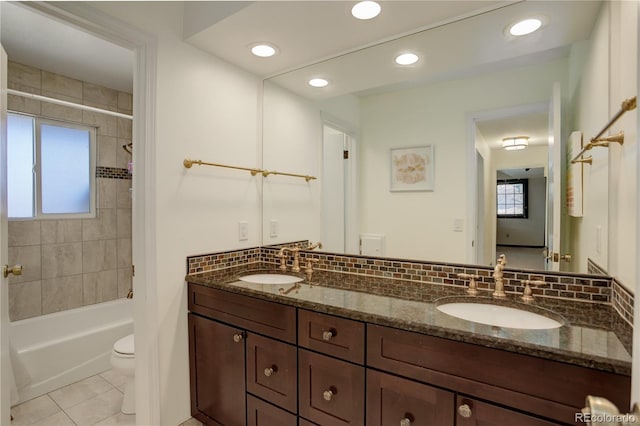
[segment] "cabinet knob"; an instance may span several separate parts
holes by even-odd
[[[238,343],[242,341],[244,337],[242,333],[235,333],[233,336],[233,341],[236,343]]]
[[[332,339],[333,338],[335,334],[333,330],[327,330],[329,331],[325,331],[322,333],[322,337],[324,341],[328,341]]]
[[[264,373],[265,376],[268,377],[272,376],[273,374],[277,372],[277,368],[274,364],[274,366],[265,368]]]
[[[323,397],[325,401],[331,401],[335,393],[333,389],[328,389],[330,390],[325,390],[323,393]]]
[[[458,407],[458,414],[464,418],[470,418],[472,415],[472,411],[469,405],[467,404],[463,404]]]
[[[400,426],[410,426],[411,424],[411,420],[408,418],[403,418],[400,422]]]

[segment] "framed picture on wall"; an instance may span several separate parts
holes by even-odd
[[[434,145],[428,145],[422,147],[392,148],[390,152],[391,173],[390,180],[390,191],[433,191],[434,187]]]

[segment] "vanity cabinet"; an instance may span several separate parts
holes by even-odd
[[[189,336],[192,415],[207,425],[224,426],[394,426],[436,425],[441,426],[531,426],[576,425],[575,416],[581,409],[587,394],[603,396],[620,407],[629,406],[630,377],[532,356],[359,321],[304,309],[195,284],[189,284]]]

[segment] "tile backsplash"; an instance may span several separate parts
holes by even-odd
[[[478,281],[478,290],[489,292],[493,285],[493,268],[474,265],[452,264],[335,254],[311,251],[301,251],[300,256],[301,267],[307,257],[312,257],[320,260],[313,269],[335,272],[401,280],[417,283],[433,283],[448,286],[464,287],[467,283],[456,276],[460,273],[473,274],[482,277]],[[524,289],[521,280],[541,280],[547,283],[545,287],[532,289],[536,297],[544,297],[554,299],[570,299],[587,303],[611,304],[625,322],[632,326],[633,321],[633,304],[634,296],[616,280],[604,275],[575,275],[558,272],[505,269],[504,273],[505,289],[507,293],[522,293]],[[201,273],[251,263],[262,263],[279,265],[278,252],[281,246],[269,246],[187,257],[187,270],[189,274]]]

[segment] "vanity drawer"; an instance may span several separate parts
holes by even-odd
[[[329,315],[299,309],[298,318],[298,336],[299,346],[307,348],[343,359],[360,364],[364,364],[364,356],[365,328],[364,323]]]
[[[247,383],[247,391],[281,407],[295,413],[297,409],[297,351],[296,347],[285,343],[250,333],[246,338],[247,352],[247,369],[246,373]]]
[[[189,283],[189,293],[188,307],[190,311],[231,324],[252,331],[292,343],[296,342],[296,313],[293,307],[216,289]]]
[[[290,426],[297,426],[297,418],[296,416],[259,399],[251,395],[247,395],[247,422],[248,426],[262,426],[267,425]]]
[[[375,325],[367,325],[367,365],[396,374],[484,399],[508,406],[573,424],[575,412],[584,406],[585,396],[591,394],[605,397],[619,406],[629,407],[630,377],[497,349]]]
[[[349,425],[357,426],[364,425],[364,367],[312,352],[299,348],[299,411],[300,415],[320,425],[330,425],[334,426]]]

